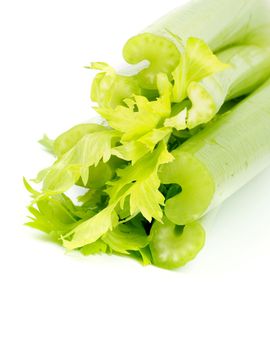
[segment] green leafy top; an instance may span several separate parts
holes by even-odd
[[[140,213],[150,222],[153,217],[161,222],[163,214],[160,205],[164,204],[164,197],[159,191],[160,181],[157,174],[158,168],[161,164],[164,164],[173,160],[172,155],[168,152],[164,143],[161,143],[156,150],[140,159],[135,165],[125,167],[117,170],[117,179],[109,183],[109,187],[106,191],[110,198],[108,206],[101,211],[96,215],[78,226],[64,237],[71,240],[64,240],[64,246],[68,249],[73,249],[78,248],[95,241],[107,232],[114,229],[117,225],[119,221],[118,212],[124,209],[128,205],[128,216],[134,216]]]
[[[93,82],[91,92],[92,101],[96,103],[95,109],[104,120],[104,124],[80,124],[63,133],[53,141],[46,137],[40,143],[56,157],[52,166],[40,172],[35,181],[41,184],[41,190],[35,190],[25,181],[25,186],[34,198],[29,208],[31,215],[29,225],[48,233],[68,250],[79,249],[86,255],[100,252],[128,254],[140,259],[145,264],[152,262],[149,246],[149,231],[154,219],[162,224],[165,198],[175,193],[175,189],[163,189],[158,175],[159,166],[174,161],[170,151],[189,136],[187,116],[190,105],[187,101],[191,85],[199,82],[204,78],[226,68],[202,41],[192,37],[184,44],[176,38],[171,42],[149,34],[137,37],[136,42],[141,48],[148,45],[146,60],[150,60],[150,66],[133,76],[122,76],[104,62],[95,63],[87,68],[100,70]],[[75,185],[85,188],[86,193],[78,198],[80,204],[75,205],[65,193]],[[124,48],[124,54],[130,63],[136,63],[143,59],[141,52],[133,62],[131,53],[135,50],[133,41]],[[157,44],[160,48],[161,57],[154,56],[151,47]],[[171,61],[163,62],[172,54]]]

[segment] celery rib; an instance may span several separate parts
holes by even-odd
[[[247,43],[253,40],[252,33],[257,33],[259,30],[260,36],[264,36],[265,40],[269,45],[270,40],[266,34],[266,27],[269,28],[269,5],[266,0],[240,0],[236,1],[232,0],[220,1],[214,0],[191,1],[186,5],[174,10],[152,24],[141,33],[128,40],[123,49],[123,55],[127,62],[133,64],[137,64],[143,61],[147,61],[151,64],[142,70],[138,75],[142,87],[148,89],[154,89],[156,76],[157,72],[167,73],[169,77],[176,67],[184,44],[192,37],[200,39],[206,43],[213,52],[216,52],[234,44]],[[221,17],[227,19],[221,21]]]
[[[160,267],[170,269],[178,268],[183,266],[195,257],[203,247],[205,242],[205,230],[199,222],[194,222],[185,226],[177,226],[165,217],[164,219],[164,223],[155,222],[151,230],[150,239],[151,239],[150,248],[154,264]]]
[[[171,164],[163,165],[160,170],[161,183],[176,183],[183,187],[183,191],[166,202],[165,212],[167,217],[176,224],[183,225],[201,217],[208,211],[222,202],[270,164],[270,79],[264,85],[248,98],[238,105],[230,112],[213,123],[187,141],[172,153],[175,159]]]
[[[191,129],[201,124],[209,122],[219,111],[225,101],[250,93],[266,80],[270,72],[270,50],[266,48],[248,45],[233,46],[233,47],[223,51],[217,55],[220,61],[228,64],[228,68],[211,76],[207,77],[200,82],[192,82],[188,88],[187,94],[192,103],[192,107],[187,114],[187,127]]]
[[[205,214],[222,202],[270,164],[270,78],[262,87],[258,88],[270,75],[270,11],[269,0],[191,0],[188,4],[172,11],[148,27],[144,31],[128,40],[123,49],[123,55],[128,68],[117,71],[105,62],[96,62],[84,67],[99,71],[92,83],[90,98],[96,104],[93,108],[104,119],[101,124],[79,124],[57,137],[54,141],[45,136],[40,142],[55,158],[54,164],[39,173],[34,181],[41,186],[38,191],[33,189],[25,179],[25,185],[33,200],[29,208],[31,216],[29,226],[46,232],[69,250],[79,249],[85,255],[100,253],[129,255],[138,259],[144,264],[153,264],[164,268],[173,269],[184,265],[195,257],[203,247],[205,240]],[[85,194],[71,200],[65,193],[79,185]],[[244,99],[244,95],[254,92],[251,96]]]

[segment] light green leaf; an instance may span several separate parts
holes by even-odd
[[[204,41],[200,39],[191,37],[187,41],[184,49],[182,53],[180,63],[172,74],[174,79],[173,92],[173,102],[180,102],[184,100],[187,96],[187,88],[191,82],[198,82],[206,77],[221,71],[229,67],[228,65],[221,62],[213,53]]]
[[[92,101],[97,102],[99,106],[114,108],[122,104],[124,99],[130,97],[134,94],[140,94],[141,92],[137,80],[135,76],[122,76],[116,73],[114,69],[107,64],[102,62],[93,63],[89,68],[103,71],[97,75],[94,80],[92,84],[91,93],[91,97]]]
[[[153,263],[152,260],[151,252],[149,246],[147,246],[145,247],[140,249],[139,252],[141,256],[143,266],[151,265]]]
[[[35,198],[39,196],[41,193],[35,190],[29,183],[26,179],[27,178],[23,177],[23,182],[26,189],[31,195],[31,197]]]
[[[94,215],[92,211],[87,208],[78,207],[74,205],[70,199],[66,195],[60,194],[62,195],[58,195],[39,200],[38,202],[29,206],[28,209],[32,216],[30,217],[31,221],[27,223],[27,225],[47,233],[54,237],[59,239],[61,235],[63,235],[70,231],[73,228],[78,225],[81,219],[87,219]]]
[[[160,181],[156,173],[154,173],[149,177],[141,181],[137,181],[130,190],[130,209],[131,215],[140,211],[144,217],[150,222],[154,218],[161,222],[163,214],[160,205],[164,205],[164,197],[159,191]]]
[[[133,165],[117,171],[119,179],[110,183],[111,187],[106,191],[110,196],[112,202],[121,201],[123,204],[126,197],[130,195],[130,201],[131,215],[137,212],[141,211],[145,217],[149,222],[153,217],[160,221],[163,214],[160,205],[162,205],[164,199],[162,195],[158,190],[160,185],[160,181],[157,174],[159,166],[173,160],[173,156],[167,151],[166,145],[162,142],[153,152],[148,154],[139,160]]]
[[[85,135],[105,130],[107,129],[104,126],[96,124],[80,124],[75,126],[58,136],[54,142],[53,147],[54,153],[59,157],[66,153],[78,143]]]
[[[171,128],[163,127],[164,128],[154,129],[141,137],[141,138],[138,139],[138,141],[148,147],[148,148],[151,152],[159,142],[166,139],[170,134],[171,132]]]
[[[124,100],[127,106],[118,106],[114,109],[110,108],[96,108],[97,112],[101,114],[102,117],[106,119],[111,127],[123,133],[121,140],[123,142],[132,141],[157,128],[161,121],[170,115],[171,111],[171,103],[170,99],[171,93],[171,86],[166,75],[164,74],[158,74],[158,85],[160,96],[156,101],[150,101],[145,97],[136,95],[131,99]]]
[[[119,106],[114,109],[98,108],[97,110],[101,115],[102,117],[106,119],[111,127],[123,133],[122,142],[126,142],[131,141],[143,135],[153,129],[156,128],[160,121],[161,117],[160,115],[156,113],[155,107],[153,103],[149,102],[145,97],[139,96],[135,96],[134,98],[138,111],[130,107]]]
[[[45,192],[58,193],[64,192],[77,182],[81,177],[84,184],[87,184],[89,176],[89,166],[96,166],[100,161],[107,162],[111,156],[111,149],[113,148],[114,144],[119,138],[119,132],[101,127],[103,128],[99,131],[94,132],[84,136],[67,152],[61,156],[45,174],[43,181],[43,189]]]
[[[39,140],[39,142],[44,148],[47,152],[54,155],[54,140],[51,139],[46,135],[45,134],[41,140]]]
[[[98,239],[98,240],[90,244],[83,246],[80,250],[81,253],[86,256],[91,255],[103,253],[106,253],[108,248],[107,244],[100,239]]]
[[[107,207],[91,218],[87,220],[79,225],[73,230],[63,237],[63,243],[64,247],[70,250],[76,249],[96,241],[103,235],[110,230],[111,230],[116,226],[118,222],[118,218],[113,205]],[[64,239],[71,237],[71,240]]]
[[[165,126],[168,127],[174,128],[179,131],[180,130],[185,130],[187,127],[187,110],[186,108],[180,112],[175,116],[170,118],[167,118],[164,123]]]
[[[126,167],[125,169],[118,169],[117,173],[120,179],[110,183],[110,188],[106,191],[110,196],[109,205],[93,217],[79,225],[73,230],[63,237],[63,245],[69,250],[78,248],[96,241],[106,233],[114,229],[118,223],[118,217],[116,212],[116,208],[121,202],[123,207],[126,198],[130,198],[130,207],[132,207],[132,211],[136,210],[141,211],[149,221],[153,217],[160,221],[162,217],[162,211],[160,207],[164,199],[161,193],[157,194],[160,183],[157,173],[159,166],[173,160],[172,155],[168,152],[165,144],[161,143],[156,150],[139,160],[135,165]],[[143,200],[139,200],[140,193]],[[68,241],[66,238],[72,238]],[[148,197],[149,192],[150,196]]]
[[[132,161],[132,164],[134,164],[141,158],[146,154],[149,152],[149,148],[147,146],[140,142],[136,141],[131,141],[123,144],[112,149],[112,154],[124,160],[128,161]]]
[[[116,155],[118,157],[127,161],[131,161],[133,165],[140,159],[148,153],[153,151],[155,147],[160,141],[165,140],[169,136],[171,132],[171,128],[166,128],[162,127],[164,128],[154,129],[147,133],[135,141],[126,142],[120,146],[118,146],[112,150],[112,154]]]
[[[82,207],[86,207],[91,209],[96,210],[98,209],[101,210],[100,207],[103,207],[104,209],[104,203],[105,205],[108,196],[103,190],[99,189],[89,189],[86,193],[78,197],[77,199],[81,204],[82,202]]]
[[[131,221],[126,224],[122,224],[118,226],[111,231],[107,232],[106,234],[102,236],[102,241],[104,241],[112,250],[122,254],[129,254],[129,251],[137,251],[149,244],[149,240],[142,226],[134,225]]]

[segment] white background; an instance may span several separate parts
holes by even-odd
[[[100,0],[96,1],[20,0],[1,2],[0,13],[1,53],[0,59],[1,159],[1,185],[0,320],[0,348],[4,350],[119,349],[220,349],[252,349],[269,350],[270,306],[269,272],[270,268],[270,168],[259,176],[225,203],[219,211],[212,230],[208,233],[206,246],[197,259],[181,270],[172,272],[152,267],[142,267],[134,261],[118,257],[98,256],[84,257],[77,254],[65,254],[64,250],[46,240],[45,236],[24,226],[28,196],[22,187],[22,176],[34,177],[37,171],[50,163],[51,159],[40,148],[36,142],[46,131],[52,138],[72,125],[91,119],[89,92],[93,72],[81,68],[92,61],[100,60],[119,65],[121,61],[121,48],[125,40],[164,13],[179,4],[181,0],[157,1]]]

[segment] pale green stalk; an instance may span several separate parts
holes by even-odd
[[[187,141],[172,153],[175,159],[172,163],[162,166],[159,175],[162,183],[168,184],[175,183],[182,187],[182,192],[166,202],[165,213],[169,220],[179,225],[184,225],[198,219],[208,211],[222,202],[270,164],[270,79],[263,86],[237,106],[230,112],[223,116]]]
[[[182,6],[173,10],[146,28],[143,32],[150,33],[163,36],[168,37],[168,31],[179,36],[184,42],[190,37],[195,37],[204,40],[213,51],[217,51],[227,46],[237,43],[252,40],[252,33],[259,33],[261,38],[263,32],[269,25],[269,2],[266,0],[228,0],[224,1],[214,0],[193,0]]]
[[[225,101],[250,93],[266,80],[266,77],[270,75],[270,49],[247,45],[233,47],[223,51],[217,55],[220,61],[228,64],[228,68],[211,76],[207,77],[200,82],[192,82],[188,87],[187,94],[192,104],[192,109],[183,111],[186,118],[186,123],[185,127],[191,129],[201,124],[209,122],[219,111]]]
[[[180,61],[179,51],[189,38],[195,37],[204,41],[212,51],[216,52],[228,46],[238,43],[243,43],[254,42],[253,35],[262,38],[269,43],[269,36],[264,34],[269,32],[269,23],[270,14],[268,0],[228,0],[224,1],[210,0],[194,0],[183,6],[172,11],[148,27],[140,34],[128,40],[123,49],[123,55],[127,62],[131,64],[137,64],[145,60],[149,62],[149,67],[142,70],[138,76],[139,80],[141,86],[150,89],[155,88],[155,77],[157,73],[162,72],[170,75],[176,68]],[[184,67],[181,67],[183,75],[183,71]],[[182,42],[179,42],[179,37]]]

